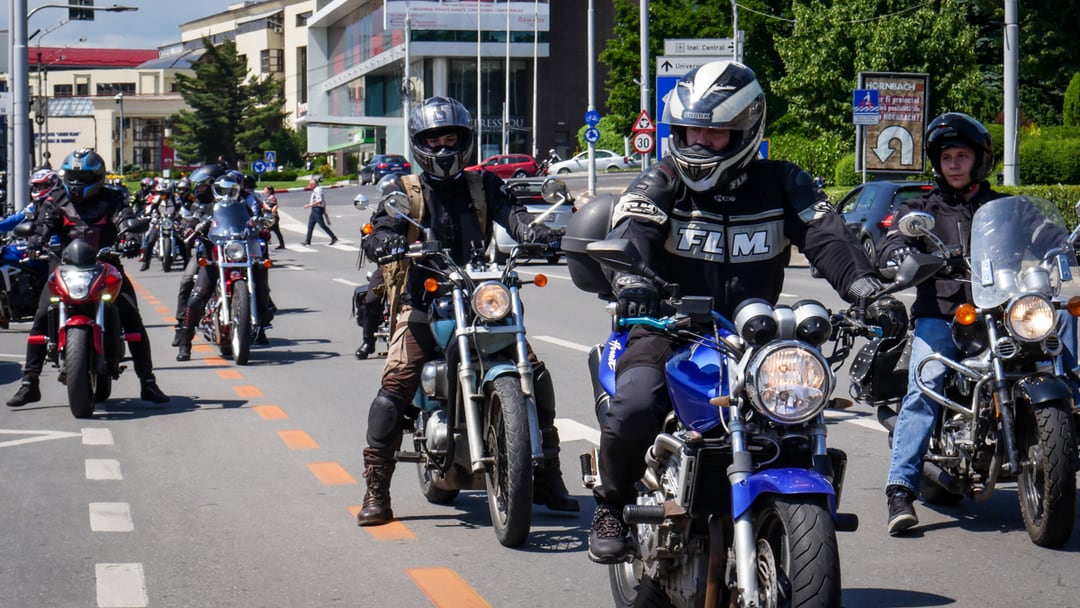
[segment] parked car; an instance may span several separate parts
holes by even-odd
[[[933,185],[925,182],[903,181],[876,181],[858,185],[841,199],[836,208],[847,226],[858,239],[872,264],[877,265],[878,259],[879,245],[892,224],[895,212],[900,202],[910,199],[922,197],[933,189]]]
[[[382,177],[388,174],[403,175],[411,174],[412,170],[411,165],[404,156],[393,154],[376,154],[370,161],[359,169],[358,176],[360,185],[377,183]]]
[[[518,200],[534,215],[538,215],[549,208],[551,204],[545,201],[541,195],[541,187],[546,178],[528,178],[526,179],[511,179],[507,181],[508,187]],[[513,249],[518,243],[501,225],[494,223],[493,237],[487,253],[490,260],[500,264],[504,263]],[[572,201],[564,204],[547,216],[544,221],[551,229],[564,231],[574,210]],[[561,255],[561,251],[556,248],[548,254],[547,261],[552,264],[557,263]]]
[[[524,154],[493,155],[478,165],[466,167],[468,171],[486,170],[494,173],[503,179],[535,177],[538,171],[538,164],[532,156]]]
[[[596,171],[613,171],[630,168],[629,158],[606,149],[595,149]],[[563,175],[574,172],[584,172],[588,170],[588,152],[584,151],[569,159],[552,164],[549,168],[549,175]]]

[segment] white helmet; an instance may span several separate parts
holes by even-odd
[[[701,192],[711,190],[730,181],[755,158],[763,135],[766,105],[764,95],[753,71],[743,64],[731,61],[716,61],[699,66],[682,77],[667,97],[661,122],[671,126],[667,148],[682,179],[690,189]],[[730,143],[722,150],[712,150],[698,144],[687,146],[686,127],[729,129],[731,133]]]

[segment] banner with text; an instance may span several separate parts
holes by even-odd
[[[922,173],[925,168],[925,158],[923,152],[923,139],[927,121],[929,74],[904,73],[859,72],[858,89],[878,91],[879,119],[877,123],[862,126],[863,137],[857,141],[856,170],[862,172],[864,164],[868,172]]]

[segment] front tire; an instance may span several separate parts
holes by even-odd
[[[231,310],[231,317],[230,338],[232,354],[237,365],[246,365],[249,359],[252,336],[251,331],[250,295],[247,288],[247,282],[239,279],[232,284],[232,296],[230,300]]]
[[[1017,481],[1017,487],[1022,517],[1029,536],[1036,545],[1044,547],[1060,547],[1070,539],[1075,519],[1076,483],[1075,469],[1076,441],[1070,420],[1069,408],[1062,404],[1044,404],[1037,407],[1017,409],[1017,432],[1021,454],[1020,471]]]
[[[165,244],[162,260],[162,267],[164,272],[170,272],[173,264],[175,245],[170,237]]]
[[[485,449],[493,461],[485,475],[487,499],[492,522],[497,539],[503,546],[516,547],[524,543],[528,535],[531,524],[533,485],[529,425],[525,398],[522,392],[519,379],[515,376],[504,375],[494,380],[488,396],[487,422],[485,426]]]
[[[74,417],[83,419],[92,417],[94,412],[94,399],[95,389],[92,377],[92,361],[94,357],[92,342],[92,329],[88,326],[79,326],[67,329],[66,341],[64,357],[65,376],[70,409]]]
[[[840,566],[834,521],[822,498],[814,496],[767,495],[754,517],[757,571],[761,606],[840,608],[841,596]]]

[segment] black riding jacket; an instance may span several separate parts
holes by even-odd
[[[863,250],[837,214],[816,189],[810,176],[796,165],[785,161],[755,160],[728,185],[709,192],[696,192],[687,188],[679,178],[671,158],[666,157],[632,181],[614,208],[610,238],[628,238],[635,242],[647,266],[668,281],[680,284],[682,294],[712,296],[716,310],[731,318],[737,305],[750,298],[762,298],[775,304],[780,296],[786,267],[790,261],[792,244],[798,247],[840,294],[846,294],[852,282],[875,273]]]
[[[984,181],[970,201],[966,201],[959,192],[937,188],[922,197],[900,203],[894,215],[897,220],[912,211],[923,211],[935,216],[935,225],[932,231],[956,254],[966,256],[970,254],[971,229],[974,212],[983,204],[1006,195],[993,191],[988,182]],[[952,317],[956,307],[971,300],[969,285],[956,279],[967,276],[957,276],[961,271],[957,264],[949,264],[937,277],[927,280],[916,287],[916,299],[912,306],[911,318],[930,317],[947,319]],[[890,255],[898,248],[909,247],[924,253],[937,253],[936,249],[926,243],[920,238],[909,238],[900,233],[896,227],[887,232],[879,258],[881,266],[887,263]]]
[[[135,219],[134,213],[127,201],[127,197],[121,191],[110,188],[102,188],[98,194],[76,205],[68,196],[64,187],[57,187],[51,191],[48,197],[40,205],[33,224],[33,234],[38,243],[47,243],[53,234],[59,235],[62,247],[76,239],[83,239],[95,249],[114,245],[119,234],[126,231]]]

